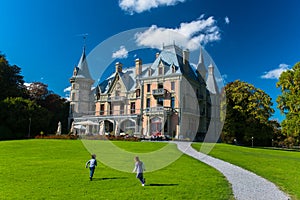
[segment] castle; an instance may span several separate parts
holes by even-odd
[[[74,68],[73,75],[70,79],[71,86],[70,99],[70,107],[69,122],[73,124],[74,128],[78,134],[123,135],[133,135],[139,137],[148,137],[160,135],[172,138],[183,139],[187,138],[192,139],[196,137],[202,139],[209,130],[215,132],[216,130],[209,128],[211,122],[219,121],[219,101],[218,96],[219,92],[214,73],[214,66],[210,64],[207,72],[204,62],[202,50],[200,49],[199,61],[196,68],[192,66],[189,61],[189,50],[183,50],[174,44],[168,46],[164,46],[161,52],[156,54],[153,63],[143,64],[141,59],[135,59],[135,66],[124,68],[121,62],[115,63],[115,72],[94,87],[93,88],[94,81],[91,77],[89,70],[84,48],[80,59],[78,65]]]

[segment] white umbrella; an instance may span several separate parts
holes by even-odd
[[[74,127],[75,129],[84,130],[86,129],[86,127],[82,125],[75,125]]]
[[[82,121],[74,123],[77,125],[100,125],[96,122],[94,122],[90,120],[86,120],[88,121]]]

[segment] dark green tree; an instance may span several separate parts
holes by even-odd
[[[262,90],[254,87],[253,85],[239,80],[229,83],[225,86],[226,96],[226,116],[224,125],[221,137],[224,142],[230,143],[234,143],[234,139],[238,144],[250,145],[253,137],[256,145],[271,145],[273,134],[273,129],[270,123],[269,119],[275,111],[272,108],[271,97]]]
[[[24,99],[21,97],[10,97],[0,102],[0,108],[1,112],[0,117],[0,139],[14,139],[32,137],[39,134],[41,130],[42,131],[47,132],[47,127],[49,126],[50,116],[48,111],[44,108],[38,105],[34,102],[28,99]]]
[[[290,146],[297,145],[299,144],[300,136],[300,61],[294,65],[292,69],[286,71],[281,74],[277,83],[276,86],[280,88],[282,93],[277,99],[278,107],[281,111],[286,117],[281,124],[282,128],[282,132],[286,137],[286,144]]]
[[[56,94],[48,94],[42,104],[42,106],[48,110],[51,114],[51,120],[49,126],[49,130],[52,134],[53,133],[57,130],[57,128],[58,121],[60,121],[62,125],[62,133],[68,133],[68,122],[69,106],[69,102],[65,99]]]
[[[67,101],[59,96],[59,95],[53,93],[52,91],[48,90],[48,85],[45,84],[40,82],[34,82],[29,85],[28,89],[28,93],[31,100],[35,102],[49,111],[51,117],[50,120],[49,126],[47,129],[47,133],[51,134],[55,133],[57,129],[57,125],[59,121],[62,123],[63,133],[67,133],[68,132],[67,127],[68,126],[67,122],[69,109],[69,105]]]
[[[23,77],[24,76],[20,75],[22,69],[15,65],[10,65],[3,54],[0,53],[0,101],[8,97],[24,97],[26,89],[25,89]]]

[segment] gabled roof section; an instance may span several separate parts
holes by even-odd
[[[133,70],[128,70],[125,72],[118,73],[120,74],[120,78],[122,81],[127,91],[129,91],[133,88],[135,88],[136,82],[133,78],[134,75]]]
[[[83,51],[81,57],[77,66],[78,70],[77,73],[76,78],[83,78],[93,80],[90,74],[86,58],[85,50],[85,46],[83,49]]]
[[[102,93],[108,93],[111,86],[116,76],[119,76],[125,87],[128,92],[130,91],[134,91],[138,85],[138,84],[135,78],[135,66],[132,67],[124,69],[123,70],[122,72],[114,73],[105,80],[100,83],[99,86],[101,90]],[[150,64],[146,64],[142,66],[142,71],[141,76],[146,76],[147,73],[150,66],[148,65]]]

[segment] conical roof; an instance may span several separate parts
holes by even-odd
[[[86,58],[85,50],[85,46],[83,49],[83,51],[81,57],[77,66],[78,71],[77,72],[76,78],[84,78],[93,80],[92,79],[92,78],[90,74]]]
[[[214,74],[214,67],[211,63],[208,68],[208,75],[206,83],[207,84],[207,88],[211,94],[217,94],[219,93],[218,88]]]
[[[200,46],[200,52],[199,59],[197,67],[197,70],[201,75],[204,80],[206,79],[206,75],[207,71],[204,63],[204,59],[202,49]]]

